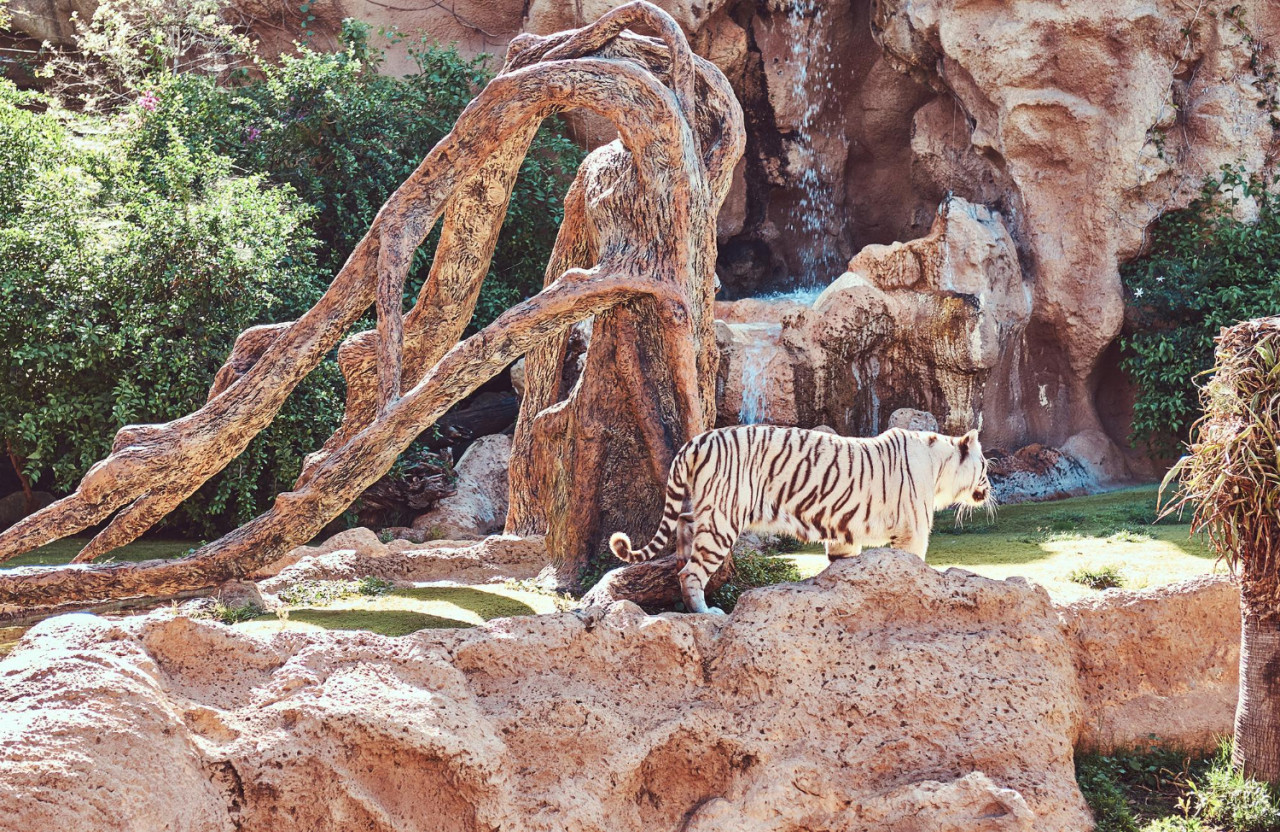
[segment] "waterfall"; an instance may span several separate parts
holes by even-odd
[[[745,425],[766,423],[769,418],[768,408],[770,385],[768,370],[770,359],[776,355],[782,326],[774,324],[739,325],[750,333],[741,353],[742,368],[741,383],[742,396],[738,416],[739,424]]]
[[[755,295],[753,299],[770,302],[793,302],[812,307],[826,287],[822,285],[812,285],[784,292],[778,291]]]
[[[796,68],[792,90],[795,100],[805,102],[796,131],[794,160],[800,167],[798,185],[801,192],[798,215],[793,217],[787,228],[796,235],[803,273],[798,277],[801,286],[810,286],[830,279],[832,253],[827,250],[829,242],[827,229],[836,223],[836,206],[830,184],[830,172],[818,154],[814,144],[816,122],[822,98],[818,93],[833,90],[831,40],[819,35],[826,25],[826,3],[822,0],[794,0],[787,13],[792,29],[791,58]]]

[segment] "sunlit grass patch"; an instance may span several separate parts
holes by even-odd
[[[1167,518],[1157,523],[1157,487],[1153,485],[1047,503],[1028,503],[999,508],[994,518],[977,515],[960,527],[954,526],[954,512],[940,512],[936,518],[927,560],[931,566],[942,569],[956,566],[997,580],[1022,575],[1044,586],[1055,599],[1065,601],[1090,596],[1099,591],[1071,580],[1072,573],[1116,569],[1123,575],[1126,589],[1139,589],[1162,585],[1214,571],[1216,559],[1201,536],[1190,536],[1189,518]],[[819,544],[808,544],[786,555],[807,578],[825,569],[828,563]]]
[[[310,593],[302,606],[263,616],[236,626],[255,632],[326,629],[349,630],[368,630],[386,635],[402,635],[422,629],[472,627],[493,619],[557,612],[557,599],[553,595],[495,585],[477,586],[435,585],[397,588],[380,595]]]
[[[96,561],[96,563],[121,562],[134,562],[158,559],[169,559],[179,557],[201,545],[201,541],[181,540],[156,540],[144,539],[129,544],[111,552]],[[12,568],[24,566],[61,565],[69,563],[89,541],[90,537],[73,537],[56,541],[1,563],[0,568]]]

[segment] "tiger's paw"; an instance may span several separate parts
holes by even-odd
[[[707,613],[722,616],[728,615],[721,609],[713,606],[707,608]]]

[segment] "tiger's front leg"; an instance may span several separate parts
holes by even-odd
[[[914,554],[925,560],[929,541],[929,529],[921,531],[909,532],[901,534],[892,539],[890,545],[895,548]]]
[[[829,561],[834,561],[840,559],[855,557],[861,553],[862,545],[847,542],[831,540],[826,540],[824,543],[825,552]]]

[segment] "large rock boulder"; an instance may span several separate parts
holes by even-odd
[[[501,531],[505,522],[508,506],[508,474],[511,450],[511,438],[503,433],[483,437],[472,444],[462,456],[455,469],[457,476],[457,490],[453,495],[443,498],[428,512],[414,519],[413,528],[433,538],[462,539],[479,537]]]
[[[551,562],[543,538],[494,535],[480,541],[442,540],[419,544],[398,540],[367,550],[339,549],[305,554],[271,578],[258,584],[262,591],[273,595],[304,580],[354,580],[370,577],[402,582],[426,582],[447,581],[468,584],[535,578]]]
[[[745,420],[807,425],[826,424],[847,435],[874,435],[885,428],[889,415],[901,407],[934,413],[944,432],[959,433],[981,424],[985,441],[996,442],[1023,432],[1019,413],[1009,400],[1008,381],[1019,360],[1021,339],[1032,310],[1014,244],[999,214],[954,197],[943,204],[928,235],[910,243],[868,247],[849,263],[847,272],[824,290],[810,308],[786,299],[775,302],[783,308],[773,312],[759,299],[717,305],[717,313],[728,320],[755,317],[778,323],[725,323],[720,340],[722,359],[717,408],[721,425]]]
[[[1056,445],[1079,432],[1101,428],[1095,397],[1102,362],[1122,326],[1124,303],[1117,265],[1140,252],[1148,224],[1161,213],[1186,204],[1198,192],[1205,174],[1237,162],[1250,171],[1263,170],[1276,134],[1271,122],[1275,104],[1257,54],[1280,28],[1280,6],[1262,1],[1211,0],[1190,10],[1174,0],[1057,3],[1028,0],[991,6],[955,0],[891,0],[874,4],[871,24],[878,42],[894,66],[941,93],[938,102],[916,113],[916,148],[928,163],[913,170],[921,190],[953,190],[976,201],[1005,203],[1029,271],[1027,288],[1034,312],[1016,382],[1030,437]]]
[[[135,826],[200,830],[237,828],[411,830],[551,829],[562,830],[767,830],[924,828],[942,830],[1080,830],[1090,823],[1072,771],[1072,740],[1082,717],[1072,648],[1044,591],[1019,580],[992,581],[955,570],[940,574],[906,553],[878,549],[805,582],[746,594],[732,616],[647,615],[626,602],[573,614],[497,620],[475,630],[425,631],[396,640],[367,633],[284,633],[252,637],[218,624],[157,613],[113,625],[87,616],[57,619],[36,629],[0,667],[0,826],[26,832]]]
[[[387,553],[387,547],[377,534],[368,528],[356,527],[333,535],[318,545],[307,545],[296,547],[279,560],[258,571],[252,576],[256,581],[274,576],[305,558],[314,558],[337,552],[343,552],[364,558],[377,558]]]
[[[1183,749],[1211,750],[1222,736],[1231,733],[1237,703],[1240,630],[1238,587],[1226,576],[1208,576],[1144,591],[1113,590],[1069,604],[1062,609],[1068,640],[1073,644],[1084,705],[1079,746],[1102,750],[1123,749],[1158,741]]]
[[[139,632],[85,613],[49,619],[28,631],[21,643],[0,665],[0,831],[15,832],[127,829],[185,832],[231,832],[235,827],[226,807],[237,789],[234,767],[203,752],[198,727],[218,721],[207,701],[177,705],[166,674],[167,666],[139,640]],[[199,628],[200,644],[190,644],[181,661],[199,662],[217,645],[227,653],[201,672],[218,674],[220,666],[230,671],[225,678],[243,686],[263,677],[254,671],[259,659],[234,648],[237,640],[229,629]],[[194,628],[185,618],[178,628]]]
[[[29,514],[44,508],[54,502],[55,498],[47,492],[39,491],[33,492],[30,502],[30,511],[28,511],[28,501],[26,496],[23,492],[19,491],[7,495],[0,499],[0,529],[7,528],[25,517]]]

